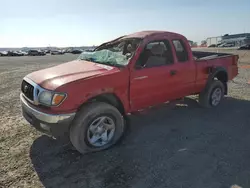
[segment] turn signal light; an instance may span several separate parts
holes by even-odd
[[[56,106],[57,105],[58,105],[65,99],[66,95],[64,94],[54,94],[52,101],[52,105]]]

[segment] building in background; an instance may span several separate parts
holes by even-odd
[[[235,34],[231,35],[225,34],[227,35],[222,36],[221,43],[224,44],[232,44],[234,46],[239,47],[237,46],[249,45],[250,43],[250,33],[242,33],[240,34]]]
[[[220,36],[216,36],[218,37],[210,37],[206,39],[206,44],[208,47],[212,45],[216,45],[216,46],[221,43],[222,37]]]
[[[250,45],[250,33],[243,33],[239,34],[235,34],[231,35],[228,34],[221,36],[214,37],[210,37],[206,39],[206,43],[207,47],[237,47],[245,45]]]

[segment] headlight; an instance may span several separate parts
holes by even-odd
[[[38,97],[39,103],[43,104],[47,106],[56,106],[58,105],[65,99],[66,95],[67,94],[61,93],[56,93],[49,91],[42,91],[39,95],[39,99]]]
[[[41,92],[38,99],[40,103],[45,105],[50,106],[52,101],[52,94],[53,96],[52,92],[48,91],[42,91],[42,94]]]

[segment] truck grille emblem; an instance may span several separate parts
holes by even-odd
[[[24,92],[26,93],[28,89],[28,86],[26,84],[24,87]]]

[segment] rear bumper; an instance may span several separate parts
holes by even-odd
[[[56,138],[60,138],[67,139],[69,138],[69,127],[73,119],[74,119],[75,113],[65,114],[47,114],[39,111],[31,107],[27,101],[25,99],[22,94],[20,94],[20,98],[21,102],[22,110],[23,117],[33,126],[39,131],[47,134],[52,136]]]

